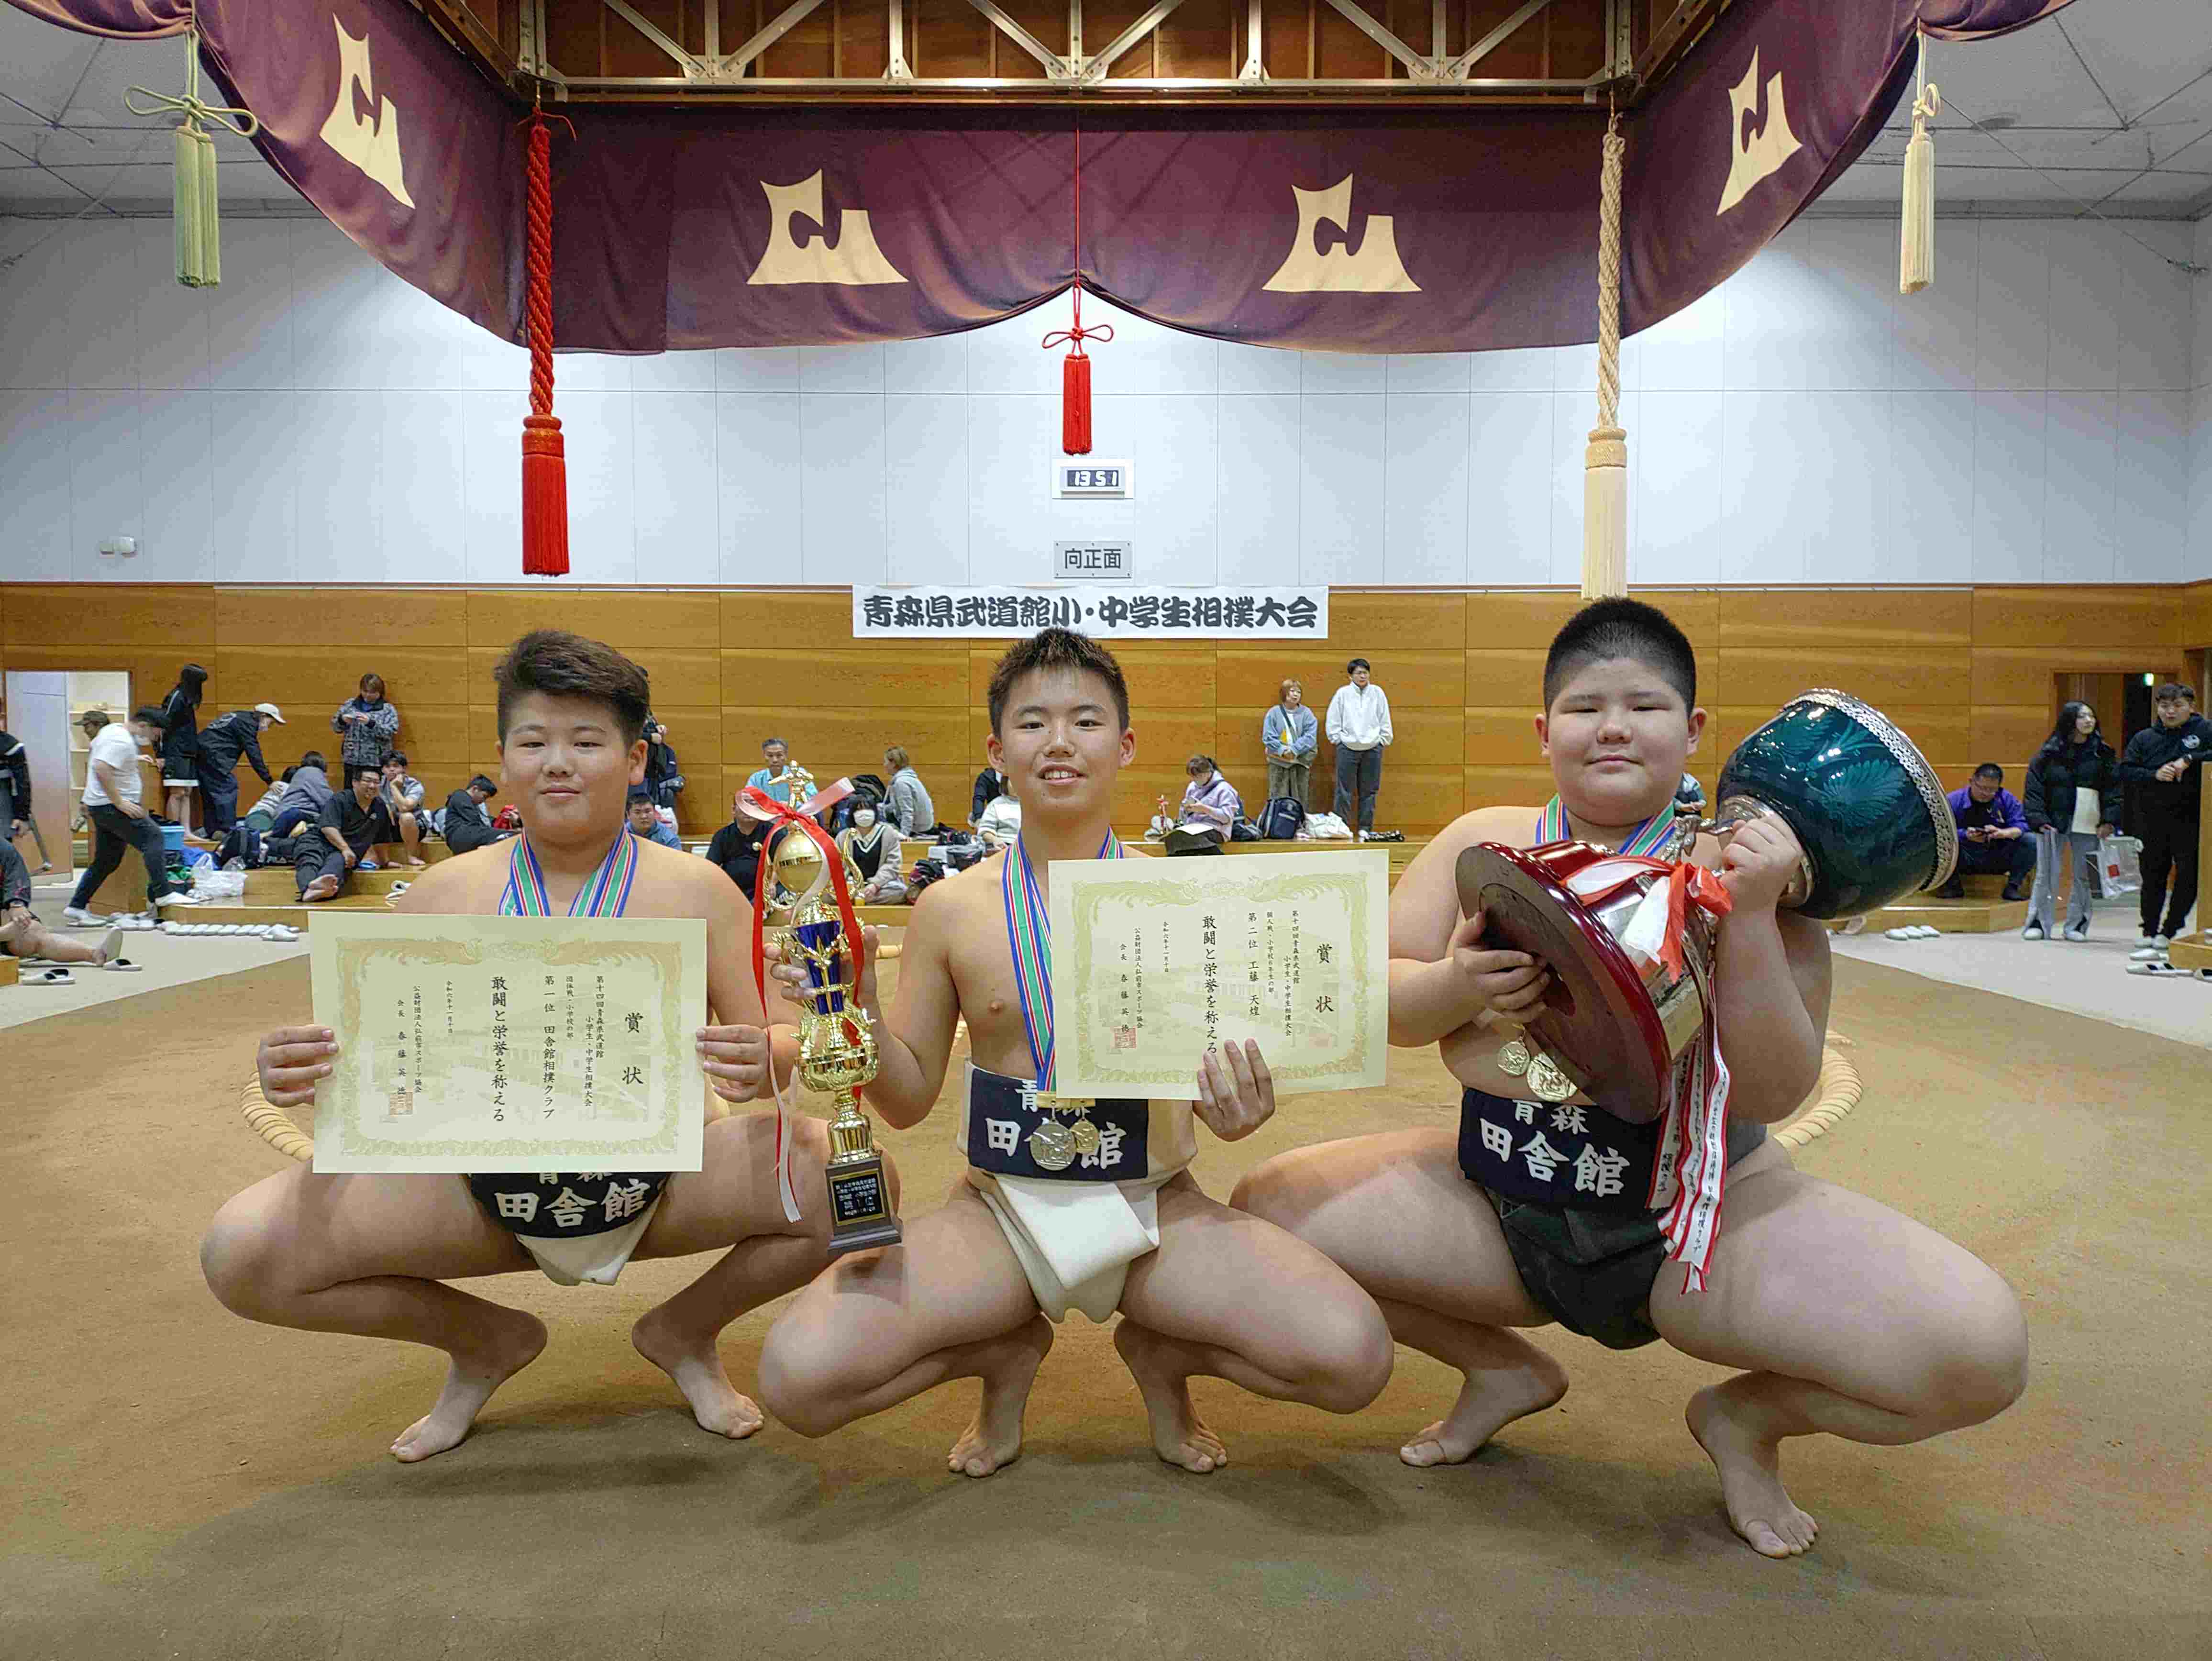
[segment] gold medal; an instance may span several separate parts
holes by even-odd
[[[1074,1122],[1069,1131],[1074,1150],[1079,1157],[1087,1158],[1095,1155],[1101,1147],[1101,1135],[1096,1124],[1085,1116]]]
[[[1577,1086],[1547,1055],[1538,1054],[1532,1059],[1526,1074],[1528,1086],[1540,1100],[1548,1103],[1564,1102],[1576,1094]]]
[[[1055,1119],[1048,1118],[1029,1138],[1028,1147],[1032,1159],[1042,1169],[1052,1171],[1064,1171],[1075,1160],[1076,1147],[1073,1132]]]
[[[1528,1073],[1532,1063],[1531,1053],[1522,1039],[1515,1038],[1507,1042],[1498,1053],[1495,1062],[1503,1073],[1514,1077],[1522,1077]]]

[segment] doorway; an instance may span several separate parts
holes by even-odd
[[[87,711],[99,709],[116,720],[126,719],[131,709],[130,675],[119,671],[8,671],[4,684],[7,729],[23,745],[30,770],[35,835],[27,829],[15,847],[34,873],[49,861],[55,868],[40,880],[56,882],[82,863],[74,857],[75,829],[88,768],[89,739],[79,723]]]
[[[2153,723],[2153,691],[2158,684],[2179,678],[2179,668],[2170,666],[2132,671],[2061,672],[2055,676],[2055,691],[2050,711],[2054,729],[2058,712],[2065,703],[2076,700],[2088,703],[2099,716],[2100,734],[2117,753],[2124,751],[2128,739]]]

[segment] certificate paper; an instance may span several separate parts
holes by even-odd
[[[319,1172],[529,1172],[565,1171],[699,1171],[702,1165],[704,1092],[693,1036],[705,1024],[706,928],[703,920],[378,915],[324,910],[309,936],[315,1017],[340,1043],[332,1074],[317,1088],[314,1168]]]
[[[1223,1043],[1256,1038],[1280,1095],[1378,1085],[1384,1080],[1388,995],[1388,853],[1382,850],[1187,859],[1052,861],[1049,874],[1056,1089],[1063,1096],[1190,1099],[1202,1055]]]

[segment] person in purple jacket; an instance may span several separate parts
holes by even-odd
[[[2004,873],[2008,879],[2002,897],[2008,902],[2027,899],[2036,865],[2036,843],[2027,834],[2027,820],[2022,803],[2003,787],[2003,769],[1994,762],[1979,764],[1968,785],[1948,794],[1948,802],[1960,836],[1960,856],[1953,877],[1936,896],[1942,898],[1964,898],[1963,875]]]

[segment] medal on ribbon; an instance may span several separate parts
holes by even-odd
[[[1089,1102],[1064,1099],[1053,1093],[1055,1072],[1054,1018],[1051,989],[1051,950],[1048,914],[1024,844],[1018,837],[1002,862],[1002,897],[1006,927],[1016,970],[1018,1001],[1036,1081],[1024,1091],[1024,1105],[1043,1117],[1026,1144],[1031,1158],[1041,1169],[1054,1172],[1066,1170],[1077,1159],[1097,1154],[1103,1141],[1098,1129],[1088,1117]],[[1117,859],[1125,856],[1119,840],[1109,829],[1096,858]],[[1061,1123],[1061,1113],[1072,1114],[1073,1123]]]

